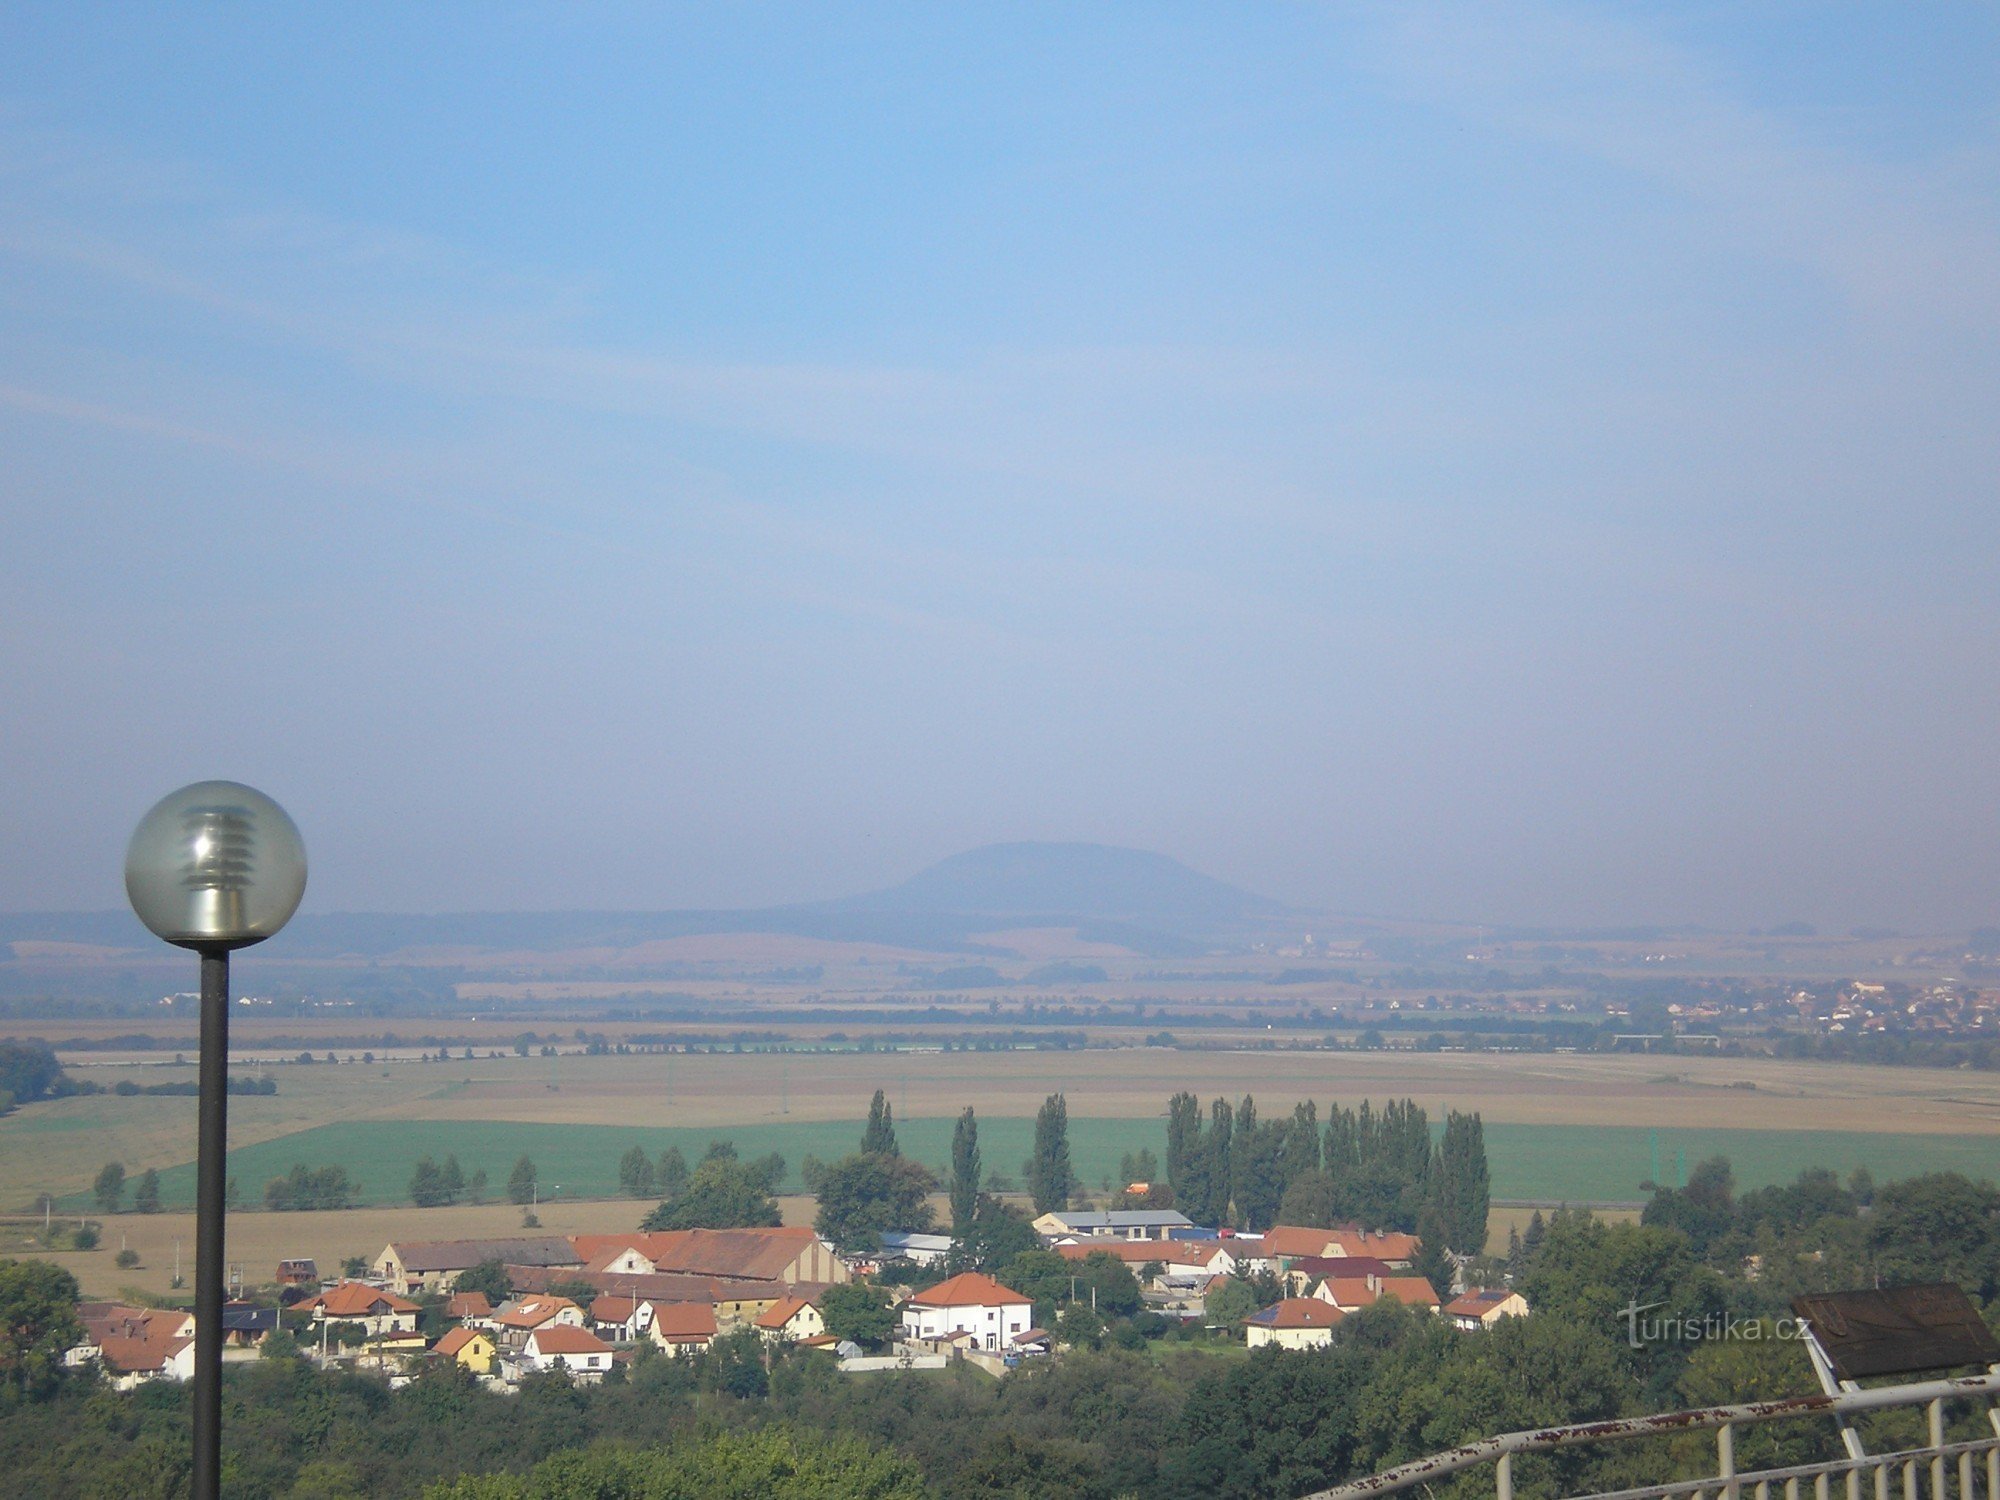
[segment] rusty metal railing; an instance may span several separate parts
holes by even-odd
[[[1844,1500],[2000,1500],[2000,1418],[1989,1405],[2000,1392],[2000,1374],[1965,1377],[1531,1430],[1488,1438],[1309,1495],[1302,1500],[1364,1500],[1396,1494],[1478,1465],[1493,1464],[1496,1500],[1514,1500],[1513,1460],[1518,1455],[1712,1429],[1716,1435],[1717,1473],[1706,1477],[1602,1494],[1596,1500],[1771,1500],[1802,1500],[1808,1484],[1815,1500],[1833,1500],[1836,1482]],[[1736,1471],[1734,1435],[1737,1427],[1796,1418],[1838,1418],[1893,1408],[1922,1408],[1926,1412],[1928,1441],[1924,1447],[1886,1454],[1850,1456],[1831,1462],[1745,1473]],[[1953,1400],[1986,1400],[1996,1435],[1954,1445],[1944,1442],[1944,1405]]]

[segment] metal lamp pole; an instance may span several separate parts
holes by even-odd
[[[269,938],[291,918],[303,896],[306,878],[305,850],[295,824],[271,798],[238,783],[211,780],[185,787],[162,800],[142,818],[126,854],[125,883],[135,913],[156,935],[200,957],[201,1025],[199,1067],[196,1258],[196,1353],[193,1377],[193,1500],[220,1500],[220,1458],[222,1313],[224,1301],[229,988],[229,953]]]

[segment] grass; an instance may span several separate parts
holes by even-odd
[[[518,1155],[534,1159],[543,1193],[579,1198],[616,1197],[618,1159],[635,1144],[654,1156],[675,1145],[693,1165],[713,1139],[730,1139],[744,1158],[776,1151],[787,1159],[787,1187],[797,1190],[801,1163],[808,1153],[830,1161],[856,1148],[860,1131],[854,1123],[798,1122],[679,1128],[450,1120],[410,1123],[372,1119],[324,1125],[232,1150],[228,1170],[238,1178],[245,1207],[260,1202],[264,1183],[296,1164],[344,1166],[360,1184],[365,1205],[401,1203],[418,1157],[456,1155],[465,1174],[486,1171],[489,1196],[500,1196]],[[1497,1123],[1485,1127],[1494,1197],[1499,1200],[1615,1203],[1639,1200],[1657,1162],[1662,1182],[1678,1182],[1679,1167],[1718,1154],[1730,1157],[1740,1189],[1789,1180],[1805,1167],[1826,1166],[1844,1175],[1865,1166],[1880,1180],[1951,1169],[1976,1178],[2000,1178],[2000,1138],[1848,1131],[1776,1131],[1718,1127],[1688,1130]],[[1121,1155],[1146,1147],[1164,1156],[1162,1121],[1071,1117],[1069,1134],[1074,1170],[1092,1194],[1116,1177]],[[1031,1149],[1034,1121],[1023,1116],[980,1120],[980,1143],[985,1167],[1020,1181],[1020,1167]],[[944,1174],[954,1120],[936,1116],[896,1122],[902,1151]],[[180,1163],[161,1172],[162,1199],[170,1207],[193,1202],[193,1163]],[[87,1194],[59,1200],[72,1210],[88,1206]]]

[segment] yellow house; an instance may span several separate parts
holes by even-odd
[[[808,1299],[791,1296],[780,1299],[756,1318],[755,1325],[768,1343],[782,1339],[802,1341],[818,1338],[826,1333],[825,1323],[819,1309]]]
[[[454,1359],[473,1374],[483,1376],[490,1374],[497,1355],[497,1349],[489,1335],[481,1329],[461,1327],[448,1331],[433,1348],[433,1353]]]

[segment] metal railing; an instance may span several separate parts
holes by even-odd
[[[1959,1443],[1945,1443],[1944,1405],[1949,1400],[1991,1400],[2000,1394],[2000,1373],[1531,1430],[1488,1438],[1309,1495],[1303,1500],[1355,1500],[1396,1494],[1481,1464],[1493,1464],[1495,1500],[1514,1500],[1514,1458],[1570,1447],[1710,1430],[1716,1433],[1717,1472],[1710,1476],[1600,1494],[1598,1500],[1753,1500],[1804,1500],[1807,1485],[1814,1499],[1841,1500],[2000,1500],[2000,1416],[1988,1411],[1996,1435]],[[1922,1408],[1927,1416],[1927,1442],[1924,1447],[1877,1455],[1855,1453],[1831,1462],[1739,1473],[1734,1459],[1737,1427],[1782,1420],[1815,1417],[1845,1422],[1854,1415],[1894,1408]]]

